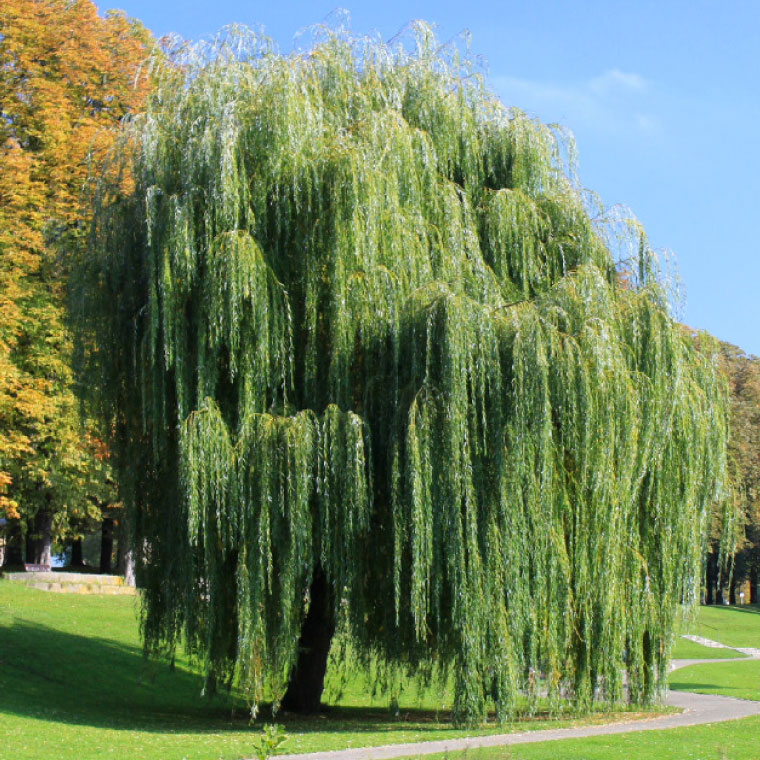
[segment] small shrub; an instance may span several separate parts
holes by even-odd
[[[255,756],[257,760],[266,760],[276,754],[279,748],[287,739],[283,726],[271,724],[265,726],[258,744],[254,747],[255,751]]]

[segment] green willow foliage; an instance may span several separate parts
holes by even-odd
[[[127,123],[109,177],[119,165],[130,180],[100,183],[91,249],[80,271],[84,340],[122,471],[122,487],[137,510],[137,537],[147,556],[144,632],[149,650],[185,640],[215,678],[240,678],[255,704],[270,687],[278,704],[292,667],[313,573],[320,566],[333,589],[335,612],[359,653],[414,671],[456,676],[455,718],[478,721],[492,704],[501,720],[511,716],[519,691],[586,708],[592,700],[623,701],[623,674],[627,669],[631,702],[650,702],[663,686],[678,605],[695,599],[709,506],[723,495],[725,472],[726,392],[709,348],[700,347],[672,318],[653,254],[635,225],[601,215],[572,177],[572,144],[559,132],[500,104],[457,50],[438,46],[427,26],[417,25],[412,45],[392,47],[327,31],[306,54],[278,55],[263,38],[244,33],[210,49],[186,48],[163,72],[147,113]],[[628,250],[624,276],[614,260]]]

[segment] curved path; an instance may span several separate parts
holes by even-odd
[[[683,712],[650,719],[622,721],[603,725],[592,725],[562,729],[550,729],[516,733],[468,737],[464,738],[347,749],[343,750],[278,756],[278,760],[386,760],[392,758],[403,758],[485,747],[502,746],[652,730],[659,730],[734,720],[760,714],[760,701],[752,701],[720,696],[668,690],[664,704],[682,709]],[[694,659],[672,660],[670,671],[691,665],[760,659],[760,653],[748,652],[749,656],[723,659]]]

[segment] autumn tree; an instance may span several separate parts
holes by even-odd
[[[328,648],[336,629],[365,657],[441,678],[454,671],[456,720],[480,720],[489,704],[506,720],[522,691],[534,702],[544,688],[556,709],[563,693],[583,710],[599,691],[607,702],[649,703],[664,685],[677,608],[697,597],[703,541],[711,504],[722,497],[725,478],[726,388],[707,338],[698,347],[671,318],[664,286],[646,239],[634,224],[608,218],[572,178],[572,144],[556,131],[500,103],[457,49],[440,47],[426,26],[416,25],[412,51],[328,32],[308,53],[279,56],[264,39],[243,33],[211,47],[179,50],[144,115],[126,123],[110,175],[122,166],[135,180],[130,190],[104,180],[97,196],[91,248],[80,264],[82,340],[91,346],[88,376],[120,463],[121,491],[136,507],[138,535],[147,557],[143,627],[149,652],[184,643],[205,662],[209,684],[238,677],[255,706],[269,686],[276,706],[306,712],[319,707]],[[624,254],[630,274],[622,286],[615,261]]]
[[[64,321],[64,283],[68,255],[80,242],[87,220],[82,191],[93,155],[96,159],[112,142],[112,130],[124,116],[140,107],[148,87],[147,78],[139,76],[139,67],[146,54],[150,38],[140,25],[115,12],[101,18],[89,0],[3,0],[0,11],[0,511],[10,519],[11,542],[17,544],[21,532],[26,533],[29,561],[49,561],[51,533],[64,534],[73,521],[97,520],[99,513],[91,496],[107,487],[104,459],[98,458],[99,440],[80,421],[71,368],[71,342]]]

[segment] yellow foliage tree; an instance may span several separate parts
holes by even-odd
[[[62,534],[81,521],[97,516],[108,485],[107,465],[94,434],[81,424],[71,368],[71,345],[64,318],[66,255],[77,244],[88,225],[82,199],[91,161],[109,149],[113,126],[142,105],[150,84],[139,68],[151,44],[149,33],[138,23],[112,11],[102,18],[89,0],[5,0],[0,6],[0,515],[8,518],[12,530],[30,535],[33,562],[48,559],[51,532]]]

